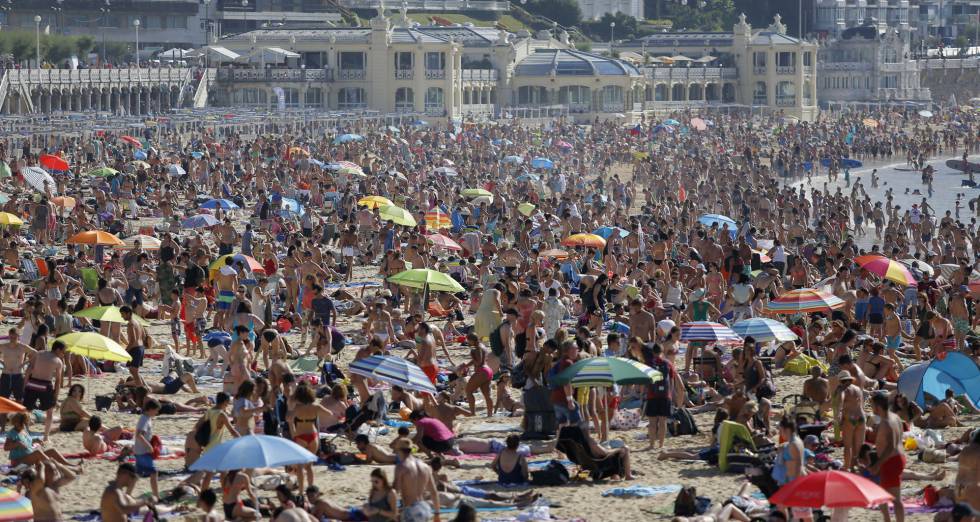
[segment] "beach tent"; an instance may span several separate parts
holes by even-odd
[[[965,395],[975,404],[980,403],[980,367],[967,356],[957,352],[949,352],[943,357],[910,366],[900,376],[898,382],[898,391],[921,407],[926,408],[926,394],[933,396],[930,402],[943,399],[947,389],[952,389],[956,396]]]
[[[828,369],[829,365],[817,359],[803,354],[801,354],[784,364],[784,372],[790,375],[803,376],[809,375],[810,371],[813,367],[820,367],[825,373]]]
[[[740,440],[755,451],[755,446],[751,434],[745,425],[730,421],[723,421],[719,427],[718,435],[719,445],[719,452],[718,461],[719,469],[723,472],[727,471],[729,454],[734,446],[736,441]]]

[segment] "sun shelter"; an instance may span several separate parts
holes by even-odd
[[[900,376],[898,382],[898,390],[921,407],[925,408],[928,402],[938,401],[944,398],[947,389],[952,389],[956,396],[966,395],[975,405],[980,401],[980,369],[974,361],[967,356],[957,352],[948,352],[945,356],[910,366]]]

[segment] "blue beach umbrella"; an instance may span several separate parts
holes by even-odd
[[[376,355],[354,361],[349,368],[351,373],[379,381],[399,386],[407,390],[436,394],[436,388],[425,374],[418,366],[399,357]]]
[[[343,134],[336,137],[333,142],[335,144],[341,144],[348,143],[356,141],[360,141],[364,139],[362,135],[356,134]]]
[[[180,225],[184,228],[189,228],[193,229],[200,228],[205,228],[217,225],[219,222],[215,217],[209,214],[199,214],[190,217],[182,221]]]
[[[603,238],[603,239],[607,239],[614,234],[618,234],[620,238],[624,238],[629,236],[630,232],[626,230],[619,227],[613,227],[606,226],[596,229],[593,234],[597,235]]]
[[[733,235],[737,234],[737,225],[736,221],[729,217],[723,215],[713,214],[704,214],[698,218],[699,223],[707,227],[717,225],[719,229],[723,228],[726,224]]]
[[[522,157],[514,155],[508,155],[503,158],[502,161],[504,163],[519,165],[525,161]]]
[[[751,337],[757,342],[767,342],[771,341],[784,342],[797,340],[798,336],[794,333],[782,322],[766,318],[753,318],[739,321],[732,325],[731,330],[743,338]]]
[[[536,169],[550,169],[554,168],[554,163],[550,159],[542,157],[537,157],[532,159],[531,166]]]
[[[247,435],[223,442],[203,454],[189,469],[193,471],[206,471],[217,472],[304,464],[316,462],[317,456],[290,440],[281,437],[262,435]]]
[[[225,199],[212,199],[205,202],[201,205],[202,208],[215,209],[223,209],[228,210],[241,208],[232,201]]]

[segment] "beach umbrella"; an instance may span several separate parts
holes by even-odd
[[[134,159],[139,160],[146,160],[148,156],[146,151],[140,149],[135,151],[133,155]]]
[[[594,357],[581,360],[573,364],[558,374],[555,379],[556,384],[561,385],[570,384],[574,387],[586,387],[590,386],[609,387],[615,384],[626,385],[641,384],[648,384],[662,380],[663,376],[660,372],[642,363],[628,359],[617,357]]]
[[[566,151],[574,149],[573,145],[568,142],[563,140],[560,140],[555,143],[556,147],[560,149],[566,150]]]
[[[509,155],[504,157],[501,161],[505,163],[517,165],[523,164],[524,160],[522,157],[514,155]]]
[[[893,500],[893,496],[875,483],[856,474],[832,470],[811,473],[798,477],[783,486],[769,498],[770,504],[789,507],[812,508],[828,507],[870,508]]]
[[[77,203],[74,197],[67,196],[57,196],[51,199],[52,204],[58,207],[65,209],[73,209]]]
[[[120,172],[112,167],[98,167],[100,168],[90,170],[84,174],[87,176],[93,176],[99,178],[107,178],[110,176],[114,176]]]
[[[703,119],[699,118],[694,118],[689,122],[692,128],[699,131],[703,131],[707,129],[707,124]]]
[[[866,127],[871,128],[877,128],[879,124],[877,120],[870,118],[866,118],[862,120],[862,122]]]
[[[454,240],[442,234],[431,234],[425,236],[429,242],[433,244],[436,247],[442,248],[447,250],[462,251],[462,247]]]
[[[948,281],[952,278],[953,274],[955,274],[960,269],[959,265],[951,263],[946,264],[942,264],[938,265],[939,275]],[[980,276],[975,270],[971,271],[970,278],[974,279]]]
[[[53,177],[45,171],[39,167],[29,166],[20,170],[21,174],[29,186],[38,192],[43,193],[47,190],[54,194],[57,190],[57,186]]]
[[[521,214],[525,216],[530,217],[531,215],[537,207],[533,204],[525,202],[518,205],[517,209]]]
[[[301,216],[305,214],[305,207],[296,200],[291,198],[281,198],[280,202],[282,209],[288,212],[299,215]]]
[[[479,196],[472,199],[471,203],[478,206],[484,204],[491,205],[493,202],[493,196]]]
[[[355,165],[356,166],[344,166],[339,169],[337,173],[345,176],[352,177],[366,178],[367,176],[360,167]]]
[[[671,126],[679,126],[680,124],[679,120],[673,119],[668,119],[664,121],[664,125]]]
[[[926,409],[929,396],[938,399],[944,397],[947,390],[952,390],[955,396],[967,396],[975,405],[980,399],[980,367],[966,355],[956,352],[947,352],[940,357],[909,366],[900,374],[897,384],[898,391],[912,401]]]
[[[843,300],[830,293],[809,288],[787,291],[775,299],[767,303],[765,309],[770,312],[784,314],[808,313],[842,308],[845,304]]]
[[[597,248],[603,248],[607,241],[600,236],[594,234],[582,233],[570,235],[561,241],[561,245],[573,247],[581,246]]]
[[[263,435],[246,435],[225,441],[202,454],[200,458],[188,468],[192,471],[202,471],[219,472],[235,470],[263,468],[271,468],[312,463],[317,461],[317,456],[290,440],[282,437]]]
[[[136,161],[132,161],[129,163],[135,167],[135,168],[140,169],[148,170],[152,167],[147,162],[138,160],[134,160]]]
[[[113,249],[126,250],[130,250],[135,249],[136,242],[140,242],[140,247],[144,250],[159,250],[162,243],[158,238],[152,236],[141,234],[136,234],[125,238],[122,240],[123,244],[114,246]]]
[[[856,257],[854,262],[864,269],[883,278],[904,286],[911,286],[917,284],[916,279],[910,271],[908,267],[897,261],[892,260],[879,255],[864,255]]]
[[[240,208],[237,204],[230,200],[224,199],[211,199],[201,204],[201,208],[214,209],[220,209],[231,210]]]
[[[425,213],[424,219],[426,223],[426,228],[433,230],[448,229],[452,227],[451,219],[437,207],[434,207]]]
[[[219,222],[213,215],[207,214],[198,214],[185,219],[181,223],[182,228],[191,228],[191,229],[212,227],[218,224]]]
[[[68,351],[91,359],[124,362],[131,361],[131,357],[121,345],[109,338],[94,332],[76,332],[61,336],[55,339],[62,342],[67,346]]]
[[[705,214],[698,217],[698,222],[709,228],[714,225],[717,225],[720,230],[724,225],[728,225],[728,228],[733,234],[737,232],[737,222],[733,219],[724,215],[714,214]]]
[[[935,273],[934,268],[929,264],[921,260],[916,259],[912,258],[904,259],[900,261],[914,271],[912,272],[917,271],[923,274],[927,274],[932,277]]]
[[[168,172],[170,176],[175,177],[186,175],[186,172],[182,166],[176,164],[172,164],[168,166]]]
[[[392,221],[394,224],[410,227],[414,227],[418,225],[415,219],[409,211],[400,207],[393,205],[387,205],[379,208],[379,215],[382,220]]]
[[[531,164],[532,168],[539,169],[553,169],[554,165],[553,161],[547,158],[541,157],[537,157],[532,159]]]
[[[231,258],[235,264],[236,263],[240,262],[245,264],[246,268],[251,271],[265,274],[265,270],[262,264],[252,257],[239,253],[234,254],[229,254],[218,257],[216,260],[209,265],[209,271],[216,271],[227,264],[226,259]]]
[[[75,234],[65,242],[71,244],[85,244],[92,245],[115,246],[125,244],[118,237],[108,232],[100,230],[91,230]]]
[[[353,361],[349,367],[350,373],[378,381],[399,386],[406,390],[424,392],[432,394],[436,393],[435,387],[426,375],[418,366],[399,357],[374,355],[369,357]]]
[[[124,135],[119,138],[121,142],[122,141],[135,147],[142,147],[142,142],[137,138],[133,136],[128,135]]]
[[[342,134],[336,137],[333,141],[334,144],[343,144],[357,141],[361,141],[365,138],[358,134],[349,134]]]
[[[67,161],[58,156],[50,154],[41,154],[39,158],[39,162],[41,166],[49,170],[55,171],[66,172],[70,170],[70,167]]]
[[[597,229],[592,233],[608,240],[611,235],[617,235],[621,238],[625,238],[631,233],[626,230],[619,227],[613,227],[605,226]]]
[[[0,522],[27,520],[33,520],[34,514],[32,504],[30,500],[13,489],[9,489],[4,487],[0,487]]]
[[[681,336],[680,340],[684,342],[707,342],[731,344],[741,343],[742,339],[738,334],[728,327],[719,323],[708,321],[696,321],[681,324]]]
[[[515,179],[520,182],[538,182],[540,179],[540,177],[534,174],[529,173],[525,173],[516,177]]]
[[[4,212],[0,212],[0,225],[23,225],[24,223],[22,219],[15,215],[10,213]]]
[[[121,315],[120,308],[116,306],[100,306],[87,308],[72,314],[74,317],[85,318],[114,323],[126,323],[125,319]],[[149,326],[149,322],[134,313],[132,316],[137,322],[143,326]]]
[[[463,292],[465,289],[454,279],[450,275],[431,269],[409,269],[394,275],[388,278],[388,282],[411,288],[422,289],[428,289],[434,291],[440,291],[456,293]]]
[[[570,255],[567,251],[559,249],[546,249],[538,254],[543,257],[548,257],[560,260],[566,259]]]
[[[440,174],[445,176],[452,177],[458,176],[458,171],[450,167],[444,166],[436,168],[433,172],[436,174]]]
[[[394,204],[391,200],[385,197],[376,195],[363,197],[357,201],[357,205],[373,209],[379,208],[385,206],[389,206]]]
[[[927,110],[921,110],[917,112],[921,117],[926,118],[930,118],[934,115],[931,111]]]
[[[5,179],[11,177],[12,173],[8,164],[0,159],[0,179]]]
[[[297,146],[293,146],[288,149],[288,156],[291,158],[295,156],[306,157],[310,157],[310,152],[302,147]]]
[[[795,341],[799,337],[783,323],[772,319],[764,318],[752,318],[739,321],[731,325],[731,330],[742,338],[751,337],[757,342],[767,342],[774,341],[778,342]]]
[[[17,402],[7,398],[0,397],[0,414],[6,414],[11,413],[22,412],[27,411],[25,406]]]
[[[461,192],[461,196],[473,198],[480,197],[486,197],[493,198],[493,194],[489,191],[481,188],[470,188],[466,189]]]

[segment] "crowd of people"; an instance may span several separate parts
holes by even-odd
[[[4,448],[39,521],[64,519],[59,493],[85,473],[87,457],[118,453],[121,462],[95,509],[109,522],[147,511],[157,518],[196,507],[207,520],[437,520],[447,508],[457,520],[475,520],[477,508],[524,508],[547,504],[549,467],[539,474],[531,456],[563,454],[594,477],[633,481],[647,473],[638,458],[717,462],[726,425],[744,428],[766,475],[777,489],[810,472],[832,468],[863,474],[895,497],[881,509],[885,520],[904,520],[903,480],[943,481],[945,472],[907,470],[910,450],[960,463],[947,503],[961,514],[980,509],[980,430],[973,429],[977,391],[948,389],[944,396],[908,396],[896,383],[907,367],[961,353],[969,365],[980,363],[977,200],[957,194],[955,208],[945,210],[929,196],[903,209],[894,183],[881,201],[868,192],[888,180],[869,166],[858,175],[852,161],[899,163],[923,173],[921,190],[933,194],[934,159],[963,158],[980,151],[980,116],[952,109],[927,120],[912,112],[826,113],[813,123],[750,114],[675,115],[676,120],[598,121],[582,126],[560,118],[538,127],[515,120],[445,126],[352,121],[345,127],[253,136],[229,132],[169,133],[164,125],[134,137],[112,134],[66,139],[49,150],[1,150],[10,170],[2,211],[26,223],[2,228],[2,312],[8,320],[0,393],[27,408],[9,416]],[[195,418],[181,436],[184,467],[231,438],[257,433],[287,438],[332,466],[374,464],[364,503],[350,507],[333,500],[320,466],[310,463],[279,469],[196,471],[168,491],[162,490],[160,427],[183,415]],[[620,357],[656,371],[652,382],[611,387],[558,384],[558,375],[577,363],[595,357]],[[710,321],[725,329],[752,317],[775,319],[792,338],[688,341],[685,323]],[[378,356],[409,360],[436,392],[351,372],[351,366]],[[735,502],[700,511],[712,520],[776,519],[801,513],[750,501],[743,488]],[[450,480],[469,456],[488,454],[495,484],[536,484],[515,495]],[[128,361],[119,364],[74,350],[62,335],[95,331],[125,348]],[[463,436],[462,421],[484,415],[491,421],[519,416],[524,437]],[[772,305],[788,292],[811,288],[835,304],[791,314],[776,313]],[[709,446],[695,452],[664,447],[667,436],[685,436],[682,425],[711,430]],[[899,282],[856,261],[867,254],[902,262],[915,281]],[[459,289],[390,281],[408,269],[447,274]],[[46,441],[77,432],[85,454],[79,460]],[[86,394],[92,375],[119,373],[105,395]],[[137,414],[119,426],[108,426],[106,410]],[[273,477],[276,500],[261,500],[256,491]],[[95,229],[115,235],[106,242],[75,239]],[[149,478],[150,494],[133,496],[138,478]],[[51,155],[69,163],[68,173],[47,167]],[[634,430],[636,445],[615,436],[615,430]],[[95,306],[119,316],[85,317]],[[758,457],[766,446],[774,460],[769,467]],[[382,442],[378,428],[391,429],[391,443]],[[31,422],[43,422],[43,432],[32,438]],[[802,365],[799,380],[781,377]],[[938,432],[945,442],[923,447]],[[804,424],[833,428],[807,433]],[[795,410],[779,399],[795,395]]]

